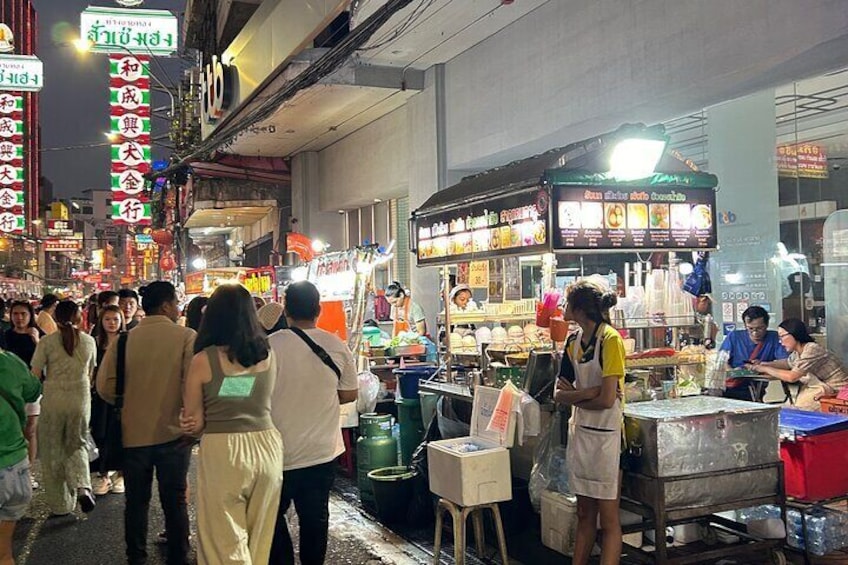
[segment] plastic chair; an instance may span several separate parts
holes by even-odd
[[[509,564],[506,542],[500,512],[497,503],[491,503],[464,507],[441,497],[437,505],[434,550],[434,564],[439,565],[440,561],[441,541],[443,525],[443,516],[445,512],[450,513],[453,522],[454,542],[454,553],[456,565],[464,565],[466,548],[466,521],[469,515],[472,519],[476,547],[478,556],[484,557],[485,551],[485,538],[482,511],[488,509],[492,512],[496,530],[501,561],[505,565]]]

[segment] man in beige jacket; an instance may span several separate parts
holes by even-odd
[[[142,305],[147,315],[126,337],[125,389],[122,413],[122,430],[124,448],[123,467],[126,488],[125,535],[128,562],[132,565],[147,561],[148,512],[154,471],[159,485],[160,500],[165,516],[168,545],[167,564],[183,565],[189,562],[189,526],[186,497],[187,475],[191,452],[190,445],[182,441],[179,420],[182,401],[182,386],[192,358],[196,333],[175,323],[180,314],[175,287],[167,282],[155,282],[141,289]],[[97,391],[104,400],[113,404],[116,398],[117,340],[107,350],[97,376]]]

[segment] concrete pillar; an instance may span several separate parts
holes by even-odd
[[[440,188],[440,181],[437,134],[437,95],[433,69],[426,74],[425,88],[422,92],[409,100],[407,106],[409,145],[409,211],[415,210]],[[436,315],[440,309],[439,293],[440,279],[438,267],[417,267],[415,257],[410,257],[410,287],[415,299],[423,308],[427,314],[427,325],[434,336]],[[405,248],[397,252],[409,252]]]
[[[314,239],[319,239],[331,245],[330,249],[338,251],[344,249],[345,240],[344,223],[337,211],[324,211],[320,210],[319,195],[320,191],[319,176],[319,158],[317,152],[303,152],[294,156],[291,161],[292,181],[292,217],[297,219],[296,230]]]
[[[707,109],[709,170],[718,176],[717,212],[719,252],[713,255],[710,272],[713,286],[715,320],[725,329],[742,328],[741,313],[750,305],[763,305],[771,314],[771,327],[780,322],[782,314],[783,285],[773,260],[780,240],[778,182],[775,160],[776,150],[776,116],[774,91],[770,89]]]

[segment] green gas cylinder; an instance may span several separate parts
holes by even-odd
[[[404,399],[395,400],[398,412],[398,420],[400,427],[400,439],[401,465],[410,465],[412,454],[421,442],[425,433],[421,409],[421,402],[417,399]]]
[[[367,474],[374,469],[397,466],[397,440],[392,436],[391,421],[391,416],[371,413],[360,415],[360,437],[357,442],[357,481],[360,493],[360,499],[364,504],[373,506],[375,502],[371,482]]]

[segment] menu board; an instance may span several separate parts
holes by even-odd
[[[549,251],[548,205],[549,201],[548,191],[541,189],[533,189],[444,212],[414,217],[418,264],[441,263],[485,258],[497,256],[542,253]]]
[[[714,249],[717,245],[715,192],[710,188],[693,188],[645,187],[629,188],[557,186],[554,191],[553,228],[553,243],[556,250],[595,250],[599,251],[699,249]]]

